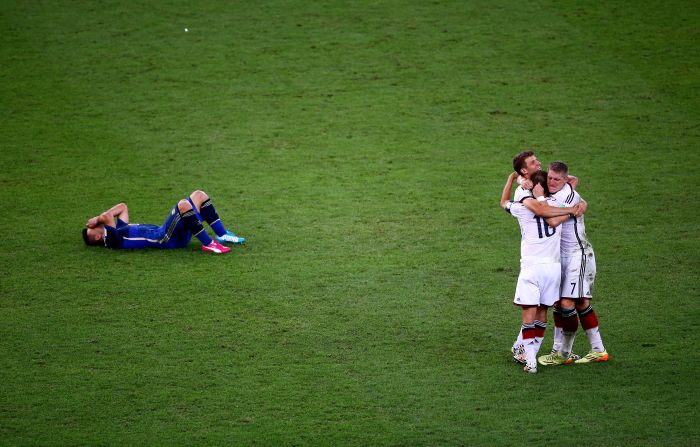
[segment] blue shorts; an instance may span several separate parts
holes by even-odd
[[[189,243],[192,237],[192,233],[187,229],[182,221],[177,203],[172,209],[162,226],[158,230],[161,242],[160,246],[165,249],[186,247]],[[187,200],[190,203],[195,214],[200,221],[204,221],[203,220],[192,200],[188,196]]]

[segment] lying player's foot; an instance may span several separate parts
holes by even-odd
[[[209,245],[202,245],[202,251],[207,252],[217,253],[220,254],[227,253],[231,251],[231,249],[220,244],[220,243],[216,241],[212,241]]]
[[[216,236],[216,240],[221,243],[244,244],[245,242],[245,238],[236,236],[235,234],[229,231],[227,231],[225,235],[221,236]]]
[[[609,360],[609,356],[607,351],[600,352],[591,351],[587,355],[574,362],[577,364],[596,363],[600,362],[604,362]]]
[[[513,360],[517,363],[524,365],[526,364],[526,358],[524,348],[522,345],[518,345],[512,348]]]
[[[554,352],[556,353],[540,356],[538,359],[539,364],[545,366],[566,365],[574,363],[575,359],[571,356],[565,357],[559,352]]]

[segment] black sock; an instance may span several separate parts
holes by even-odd
[[[181,217],[184,224],[187,229],[204,245],[208,245],[213,241],[204,229],[201,223],[193,210],[191,209],[183,213],[181,213]]]

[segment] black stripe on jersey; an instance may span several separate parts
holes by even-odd
[[[574,217],[574,232],[576,236],[580,250],[581,256],[581,266],[580,270],[578,283],[579,287],[579,298],[583,298],[584,291],[583,290],[584,281],[586,268],[587,258],[585,255],[584,246],[580,238],[578,230],[578,219]]]
[[[565,201],[567,204],[571,204],[575,196],[575,193],[573,189],[570,184],[567,183],[571,191],[569,195]]]
[[[587,259],[587,257],[583,255],[581,257],[581,263],[579,276],[578,281],[578,286],[579,290],[578,294],[578,298],[584,298],[584,281],[586,269]]]
[[[581,253],[582,257],[584,254],[584,246],[579,235],[578,228],[578,218],[574,218],[574,231]]]

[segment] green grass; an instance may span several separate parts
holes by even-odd
[[[697,422],[699,221],[700,59],[697,49],[700,12],[693,2],[364,2],[99,2],[2,2],[0,58],[0,183],[5,203],[0,212],[0,445],[474,445],[565,444],[690,446],[700,444]],[[543,161],[565,160],[582,180],[579,189],[590,205],[586,224],[597,255],[596,307],[611,362],[585,367],[544,369],[536,377],[523,374],[507,356],[520,316],[510,303],[518,272],[519,236],[516,221],[497,208],[498,198],[514,153],[532,146]],[[195,188],[209,192],[225,222],[250,241],[223,258],[202,254],[195,242],[184,250],[117,252],[83,247],[78,231],[86,219],[118,201],[127,201],[133,221],[160,223],[172,205]],[[580,335],[575,350],[585,352],[588,342]]]

